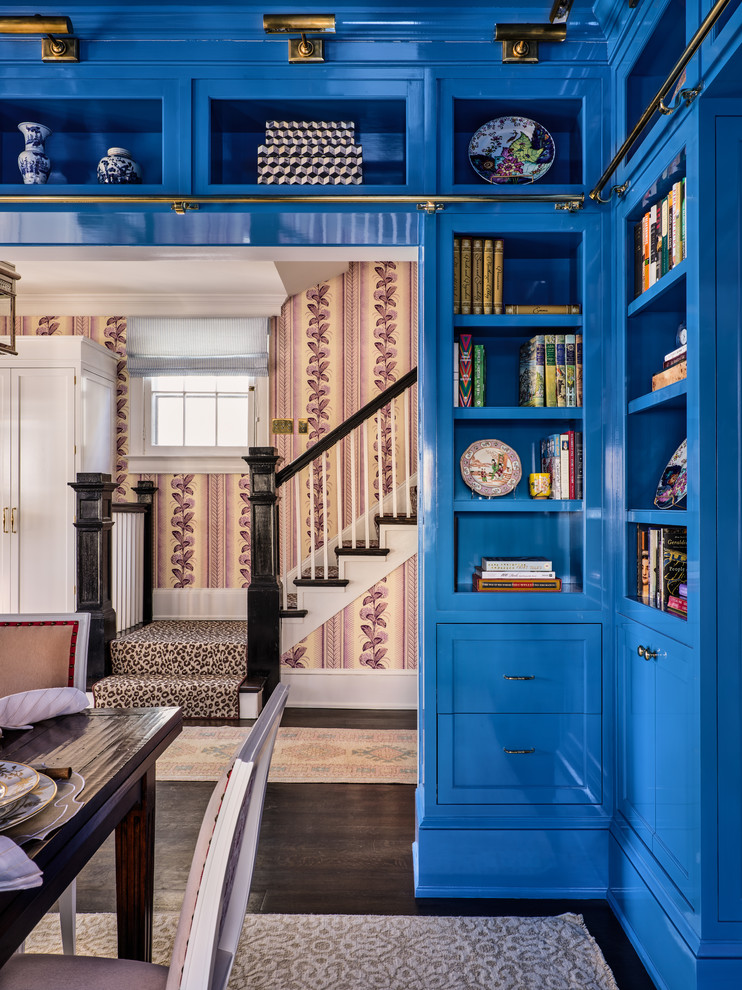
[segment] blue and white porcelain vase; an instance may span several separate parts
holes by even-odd
[[[49,158],[45,153],[44,141],[52,134],[51,129],[42,124],[31,122],[22,122],[17,125],[24,137],[25,143],[25,150],[18,155],[18,164],[24,184],[42,184],[46,183],[51,170],[51,163]]]
[[[108,149],[107,153],[99,162],[97,168],[98,182],[102,184],[133,184],[142,182],[142,171],[140,166],[133,158],[131,154],[127,149],[115,147]]]

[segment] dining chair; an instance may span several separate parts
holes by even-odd
[[[281,717],[287,701],[288,687],[279,685],[214,789],[201,826],[188,879],[169,967],[125,959],[43,954],[15,954],[0,971],[0,990],[120,990],[209,990],[226,990],[245,916],[256,855],[269,766]]]
[[[0,670],[0,697],[21,692],[54,687],[75,687],[84,692],[86,688],[90,614],[86,612],[43,614],[0,614],[0,655],[2,659]],[[58,902],[64,954],[74,954],[76,939],[76,884],[74,880],[60,897]]]

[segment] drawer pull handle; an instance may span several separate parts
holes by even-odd
[[[653,659],[657,659],[658,655],[658,651],[652,651],[649,647],[645,647],[640,645],[637,648],[637,654],[644,659],[648,661]]]
[[[503,675],[503,679],[514,681],[526,681],[535,679],[535,675]]]
[[[535,752],[535,748],[523,749],[512,749],[504,748],[504,752],[509,755],[514,755],[531,754]]]

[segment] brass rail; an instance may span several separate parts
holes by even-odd
[[[717,0],[699,27],[683,53],[648,105],[644,112],[601,176],[589,195],[592,200],[602,203],[608,202],[610,198],[601,200],[600,193],[626,153],[646,126],[656,110],[661,108],[666,114],[673,111],[663,105],[663,97],[677,80],[698,49],[730,0]],[[626,190],[627,184],[622,187],[614,187],[620,195]],[[695,90],[687,91],[692,94],[691,100],[700,90],[700,84]]]
[[[417,204],[418,209],[431,213],[438,212],[447,204],[528,202],[554,204],[556,208],[579,209],[584,205],[584,194],[520,193],[492,193],[479,195],[363,195],[359,194],[310,196],[305,194],[269,195],[239,195],[185,196],[156,194],[144,195],[98,195],[92,194],[62,195],[46,194],[40,195],[0,194],[0,207],[6,204],[32,205],[36,204],[97,205],[110,204],[145,205],[168,204],[178,213],[199,209],[201,205],[255,205],[284,203],[289,205],[304,204],[351,204],[398,205]]]

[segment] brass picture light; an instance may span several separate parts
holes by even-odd
[[[0,34],[30,35],[37,34],[45,35],[42,39],[42,62],[79,62],[79,40],[70,36],[73,30],[70,18],[62,16],[51,16],[33,15],[31,16],[0,16]],[[68,36],[64,38],[57,37],[60,35]]]
[[[539,62],[538,49],[539,42],[562,42],[566,40],[566,22],[558,23],[504,23],[495,25],[494,41],[502,42],[503,50],[502,59],[503,63],[535,63]]]
[[[324,40],[317,38],[307,38],[307,33],[335,33],[335,14],[300,15],[294,14],[265,14],[263,18],[263,26],[265,33],[299,34],[299,38],[289,38],[288,62],[293,64],[308,63],[324,63]]]

